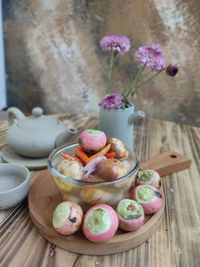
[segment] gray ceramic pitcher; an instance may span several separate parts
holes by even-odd
[[[134,111],[134,107],[133,105],[125,109],[105,109],[101,107],[100,109],[99,120],[99,129],[105,132],[108,138],[114,137],[119,139],[123,141],[126,146],[130,149],[134,149],[134,123],[137,119],[144,118],[146,114],[142,111]]]

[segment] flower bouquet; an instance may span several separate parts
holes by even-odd
[[[128,148],[133,149],[133,123],[138,118],[144,117],[144,113],[140,111],[135,113],[133,106],[130,101],[130,97],[134,95],[144,84],[150,81],[163,72],[172,77],[176,75],[178,71],[177,66],[173,65],[164,66],[164,56],[159,44],[152,44],[140,47],[135,53],[134,58],[140,65],[137,74],[133,78],[128,86],[124,89],[122,93],[111,93],[112,73],[114,64],[118,55],[123,55],[129,51],[131,47],[130,39],[126,36],[118,35],[109,35],[111,36],[106,36],[100,41],[100,45],[103,51],[110,53],[110,61],[108,69],[106,88],[106,96],[99,102],[100,110],[100,121],[99,125],[100,129],[106,132],[109,137],[115,137],[121,139],[126,144]],[[143,79],[143,73],[146,68],[152,73],[149,77]]]

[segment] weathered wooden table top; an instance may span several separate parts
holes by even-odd
[[[135,150],[141,160],[147,159],[161,152],[169,149],[186,155],[193,160],[190,169],[178,172],[163,178],[163,185],[165,193],[166,201],[165,211],[161,225],[149,240],[137,248],[118,254],[107,256],[95,256],[79,255],[65,251],[53,245],[40,236],[30,220],[27,202],[27,200],[23,201],[17,206],[11,209],[0,212],[0,266],[14,266],[12,267],[33,266],[37,267],[44,266],[90,267],[92,266],[99,267],[103,266],[108,267],[112,266],[117,267],[127,266],[146,267],[171,267],[175,266],[186,267],[200,267],[200,159],[200,128],[177,124],[169,122],[150,119],[152,120],[145,120],[136,126],[136,145]],[[94,116],[81,115],[75,116],[58,116],[69,126],[77,127],[79,132],[84,129],[97,127],[98,119]],[[35,172],[32,179],[38,174]]]

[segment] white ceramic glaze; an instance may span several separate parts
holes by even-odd
[[[17,164],[22,165],[29,169],[30,170],[39,170],[47,168],[47,157],[41,158],[31,158],[22,156],[16,153],[7,145],[6,145],[2,148],[1,152],[1,156],[4,162]]]
[[[25,167],[21,165],[15,164],[6,163],[2,163],[1,165],[0,163],[0,210],[10,208],[16,205],[26,197],[28,193],[30,185],[30,174],[29,170]]]
[[[7,110],[7,114],[9,123],[11,125],[7,133],[6,138],[8,144],[11,149],[17,153],[23,156],[33,158],[47,157],[54,148],[67,143],[70,137],[77,132],[76,129],[71,128],[69,129],[60,121],[53,119],[43,115],[43,111],[40,107],[35,107],[32,111],[32,116],[26,117],[24,115],[18,108],[12,107]]]
[[[143,111],[138,111],[136,112],[133,105],[129,107],[124,109],[105,109],[101,107],[100,109],[99,120],[99,129],[105,132],[108,138],[110,138],[114,137],[120,139],[125,144],[127,148],[132,149],[130,150],[134,149],[134,122],[139,119],[145,117],[145,115]]]

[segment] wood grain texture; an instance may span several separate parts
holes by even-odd
[[[163,179],[163,187],[166,201],[165,210],[162,222],[159,228],[149,240],[137,248],[121,253],[109,256],[83,256],[67,252],[53,245],[41,237],[32,225],[29,215],[26,200],[14,208],[0,213],[0,267],[15,266],[63,266],[90,267],[94,266],[107,267],[113,266],[118,267],[126,266],[147,267],[200,267],[200,261],[199,253],[200,249],[200,200],[199,196],[200,180],[200,128],[176,124],[169,122],[150,119],[136,126],[136,145],[135,150],[142,162],[159,153],[168,150],[172,150],[185,155],[192,159],[191,168],[168,176]],[[85,128],[89,128],[97,126],[97,121],[95,117],[81,115],[76,117],[68,116],[60,116],[60,118],[68,124],[78,127],[79,131]]]
[[[184,155],[182,155],[176,152],[168,150],[168,151],[163,152],[146,161],[141,163],[141,167],[139,167],[143,170],[148,169],[152,169],[158,172],[161,177],[164,176],[189,168],[191,165],[191,159],[190,159]]]

